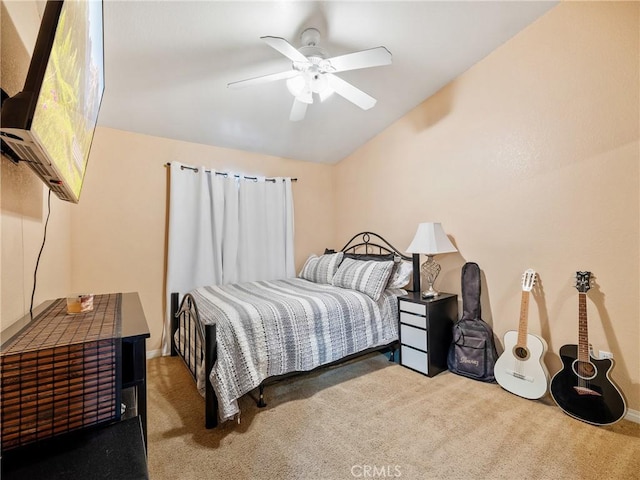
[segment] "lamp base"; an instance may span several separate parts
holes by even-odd
[[[437,296],[440,294],[434,290],[433,285],[436,279],[440,272],[441,268],[439,264],[435,262],[432,255],[427,255],[427,259],[422,265],[421,269],[421,273],[425,280],[426,285],[428,288],[422,292],[422,298],[432,298]]]
[[[422,298],[433,298],[438,296],[439,294],[440,293],[436,291],[431,287],[430,289],[421,293]]]

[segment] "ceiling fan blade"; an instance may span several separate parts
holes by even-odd
[[[228,83],[227,88],[242,88],[266,83],[283,79],[291,78],[301,73],[293,69],[277,73],[261,76],[239,81]]]
[[[388,65],[392,63],[392,55],[385,47],[381,46],[375,48],[351,53],[326,59],[324,62],[328,62],[332,68],[328,68],[326,71],[331,73],[380,66]]]
[[[336,93],[355,104],[363,110],[367,110],[371,108],[376,104],[377,100],[356,87],[337,76],[329,73],[326,73],[329,85]]]
[[[293,46],[289,42],[282,38],[278,37],[267,36],[259,37],[264,41],[270,46],[294,62],[304,62],[308,63],[308,59]]]
[[[308,104],[304,102],[300,101],[295,97],[293,104],[290,114],[290,121],[299,121],[304,119],[306,112]]]

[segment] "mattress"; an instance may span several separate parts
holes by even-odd
[[[220,421],[225,421],[239,414],[237,399],[260,385],[266,378],[298,371],[308,371],[370,348],[387,345],[398,339],[397,314],[397,296],[406,292],[399,289],[384,291],[379,300],[375,301],[364,293],[331,285],[314,283],[300,278],[282,280],[250,282],[245,283],[203,287],[190,292],[195,299],[202,323],[216,323],[217,360],[209,376],[218,400]],[[197,365],[197,381],[200,392],[204,392],[205,381],[204,366]],[[176,345],[185,333],[178,330],[176,334]],[[185,355],[194,363],[196,355]],[[190,331],[193,338],[195,328]]]

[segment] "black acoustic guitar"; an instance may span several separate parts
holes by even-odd
[[[626,413],[626,406],[625,401],[620,391],[610,378],[609,374],[613,366],[613,359],[596,359],[590,353],[590,348],[588,337],[586,293],[590,288],[590,272],[576,272],[576,287],[579,293],[579,341],[578,345],[571,344],[562,346],[559,353],[563,364],[563,369],[554,375],[551,381],[550,390],[552,397],[559,407],[567,414],[579,420],[596,425],[608,425],[616,422],[623,418]]]

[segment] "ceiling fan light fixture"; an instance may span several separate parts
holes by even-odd
[[[326,91],[329,87],[327,78],[322,74],[318,73],[310,78],[310,88],[312,92],[320,94]]]
[[[309,104],[313,104],[313,93],[318,94],[321,101],[323,101],[333,93],[333,89],[329,85],[327,78],[324,75],[316,73],[313,76],[305,72],[305,74],[295,76],[295,77],[288,79],[286,83],[288,91],[296,98],[300,101]]]
[[[332,95],[335,91],[330,86],[328,78],[323,74],[319,74],[311,78],[311,90],[319,96],[321,102],[323,102]]]
[[[287,88],[290,93],[295,97],[297,97],[302,94],[306,87],[307,87],[306,83],[307,83],[303,75],[297,75],[291,78],[286,81]]]
[[[313,103],[315,93],[322,102],[335,93],[364,110],[372,108],[376,103],[376,99],[334,74],[352,70],[389,65],[392,61],[391,52],[382,46],[331,57],[319,46],[320,33],[317,29],[311,28],[304,31],[301,36],[303,45],[297,48],[283,38],[270,36],[260,37],[264,42],[290,60],[292,65],[290,70],[230,83],[228,86],[235,88],[286,79],[286,85],[289,92],[295,97],[290,115],[290,121],[298,121],[303,119],[308,105]]]

